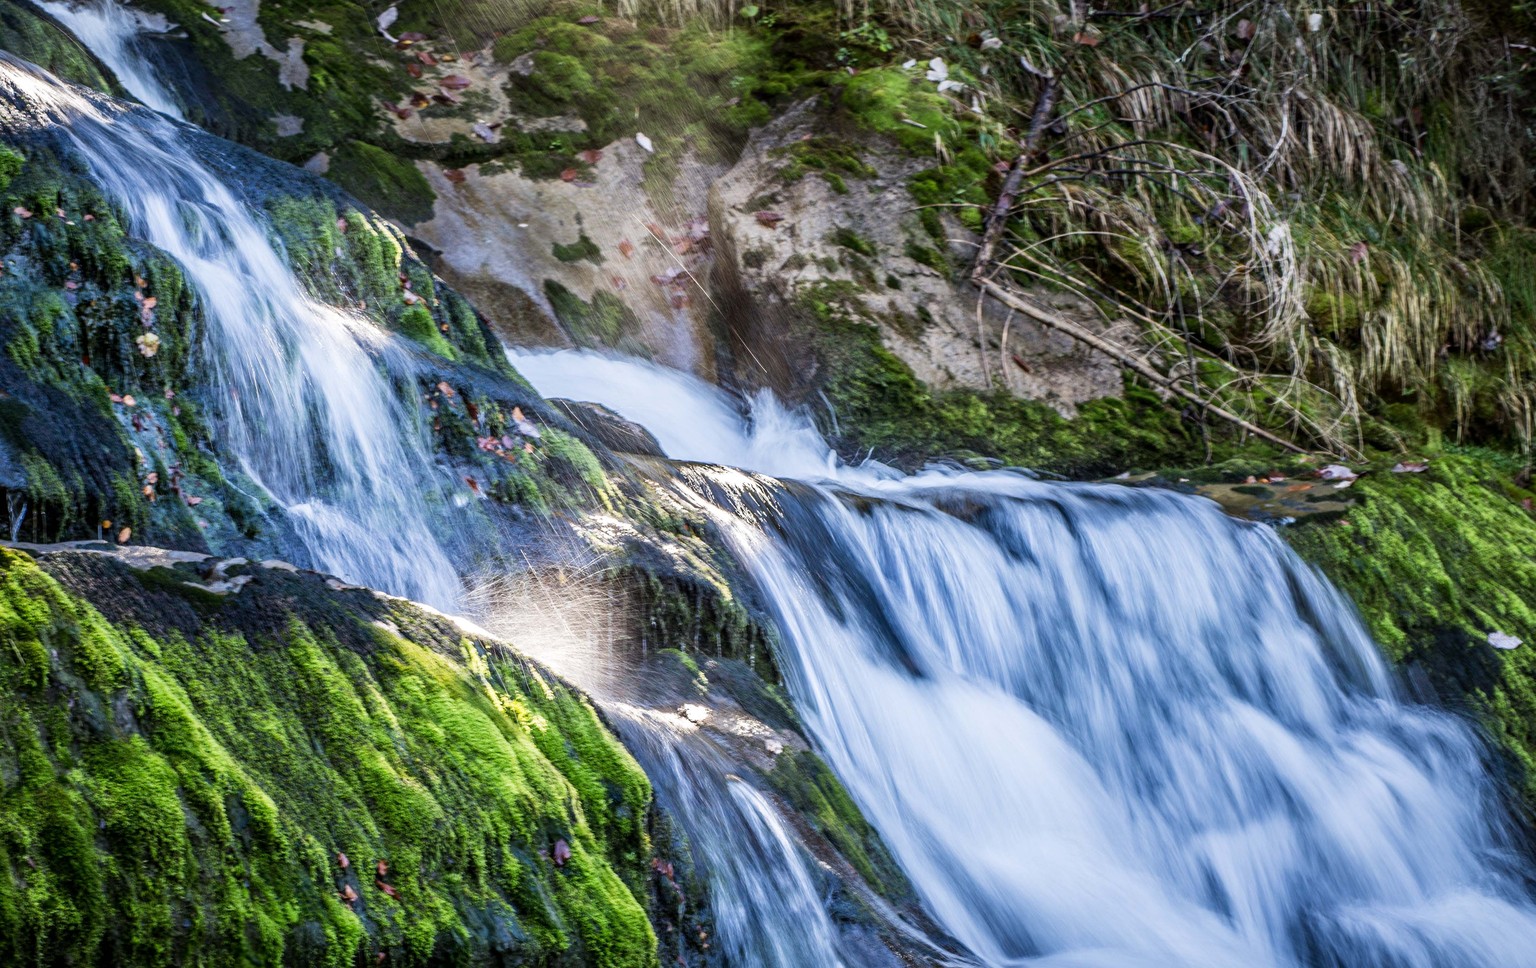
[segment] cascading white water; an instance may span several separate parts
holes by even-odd
[[[119,111],[85,97],[50,76],[7,58],[0,65],[0,79],[12,97],[48,114],[128,222],[129,231],[169,254],[183,267],[208,320],[202,343],[223,445],[240,460],[241,469],[285,509],[318,569],[449,609],[457,602],[460,586],[427,510],[447,484],[432,468],[418,407],[401,399],[416,392],[409,356],[368,321],[311,299],[247,204],[216,174],[200,162],[185,136],[192,130],[147,110]]]
[[[1047,484],[1013,472],[964,474],[934,470],[906,478],[843,467],[781,490],[738,472],[689,471],[741,500],[711,507],[770,603],[784,635],[781,667],[814,741],[882,834],[936,919],[987,965],[1374,968],[1485,968],[1530,965],[1536,932],[1527,868],[1511,847],[1477,741],[1463,723],[1435,711],[1405,706],[1351,608],[1268,529],[1231,520],[1204,499],[1114,486]],[[543,366],[518,358],[544,393],[593,399],[649,426],[659,439],[707,460],[706,426],[721,432],[716,453],[778,455],[759,468],[824,466],[826,451],[769,400],[759,400],[749,424],[699,420],[698,387],[644,364],[604,362],[569,352]],[[647,402],[645,418],[625,409],[635,399]]]
[[[175,99],[158,80],[136,48],[138,40],[144,33],[165,31],[169,26],[163,18],[131,7],[117,0],[38,0],[38,5],[62,24],[110,69],[125,89],[142,103],[159,112],[180,119],[184,116]]]
[[[708,872],[717,943],[726,953],[729,964],[765,968],[842,968],[836,934],[798,848],[776,811],[760,791],[730,774],[730,763],[646,711],[621,707],[609,710],[620,735],[653,782],[664,807],[682,823]]]
[[[838,470],[835,456],[810,424],[773,403],[766,391],[758,399],[761,404],[753,411],[759,432],[744,435],[742,410],[715,387],[697,378],[653,363],[607,356],[591,351],[556,352],[510,349],[508,359],[535,387],[549,387],[552,396],[570,395],[600,403],[651,430],[666,454],[674,460],[702,461],[785,477],[808,478],[830,475]]]
[[[748,474],[705,471],[713,494],[736,492],[742,502],[699,505],[716,515],[759,585],[784,633],[780,663],[813,739],[869,815],[937,920],[987,965],[1094,966],[1094,968],[1488,968],[1529,965],[1536,947],[1530,873],[1506,840],[1480,748],[1468,729],[1445,715],[1404,706],[1350,608],[1269,531],[1226,519],[1209,503],[1165,493],[1041,483],[1018,473],[954,474],[939,470],[904,478],[881,469],[838,467],[812,431],[767,399],[759,399],[750,431],[722,400],[687,381],[638,364],[598,363],[583,355],[515,360],[546,393],[596,400],[650,426],[673,457],[718,461],[808,482],[771,491]],[[320,567],[440,604],[452,604],[457,588],[424,509],[437,489],[414,409],[402,405],[390,381],[411,382],[375,329],[306,298],[264,231],[221,180],[191,157],[179,128],[162,117],[105,115],[100,106],[11,62],[0,65],[0,81],[48,106],[136,231],[182,262],[207,309],[214,383],[226,401],[225,442],[304,530],[307,545]],[[801,904],[750,902],[752,876],[777,876],[804,900],[782,833],[748,800],[717,816],[755,834],[778,867],[759,864],[726,873],[744,882],[741,895],[782,933],[820,921]],[[762,963],[836,964],[825,949],[737,948],[737,957]]]

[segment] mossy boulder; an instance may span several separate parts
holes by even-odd
[[[80,163],[68,135],[19,98],[0,132],[0,265],[0,446],[6,459],[0,490],[8,500],[7,532],[36,542],[97,537],[259,557],[296,556],[296,543],[281,508],[268,500],[223,445],[219,428],[224,400],[209,387],[205,308],[178,263],[140,237]],[[442,461],[455,467],[465,493],[488,518],[516,519],[569,506],[601,504],[609,486],[600,464],[566,420],[514,373],[482,317],[417,259],[399,229],[319,177],[200,133],[188,133],[187,148],[244,196],[312,298],[398,333],[398,350],[412,357],[421,418]],[[520,413],[549,432],[522,434],[515,416]],[[477,553],[494,553],[494,528],[486,527]],[[104,113],[129,110],[100,98]]]
[[[3,0],[0,4],[0,48],[34,63],[60,78],[113,94],[123,94],[121,87],[99,61],[52,18],[31,4],[14,0]]]
[[[330,159],[327,175],[365,204],[407,224],[414,223],[430,217],[435,194],[423,175],[412,163],[366,142],[348,141],[336,149]]]
[[[647,780],[580,695],[495,642],[468,635],[441,618],[364,591],[334,591],[318,576],[257,568],[239,593],[224,599],[191,593],[172,576],[152,583],[117,562],[76,552],[34,561],[0,550],[0,736],[0,942],[8,964],[351,964],[380,952],[394,964],[517,963],[655,966],[656,944],[645,910]]]

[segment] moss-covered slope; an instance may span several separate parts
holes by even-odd
[[[1518,468],[1484,453],[1434,459],[1422,473],[1375,472],[1362,477],[1351,490],[1362,503],[1337,522],[1304,525],[1284,531],[1297,552],[1316,565],[1355,602],[1372,633],[1391,658],[1407,666],[1410,683],[1428,686],[1435,697],[1478,718],[1510,757],[1510,777],[1522,788],[1529,809],[1536,814],[1536,593],[1536,516],[1532,515],[1528,472],[1522,477]],[[1511,650],[1494,648],[1490,634],[1501,633],[1524,642]]]
[[[0,948],[7,964],[322,964],[391,963],[652,965],[656,944],[644,911],[648,782],[580,695],[500,646],[410,606],[362,591],[334,591],[318,576],[256,568],[240,593],[223,599],[189,587],[168,570],[139,574],[103,557],[77,553],[32,560],[0,550]]]
[[[98,63],[89,51],[56,22],[28,3],[6,0],[0,3],[0,48],[21,56],[61,78],[115,95],[122,95],[121,88]]]

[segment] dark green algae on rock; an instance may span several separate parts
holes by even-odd
[[[295,554],[280,511],[240,471],[218,437],[220,397],[210,385],[206,310],[177,261],[139,237],[73,154],[67,130],[20,95],[0,105],[0,487],[20,537],[41,542],[122,534],[163,546],[265,557]],[[312,297],[388,330],[409,357],[422,421],[443,464],[489,499],[476,505],[489,519],[539,517],[565,506],[599,504],[607,487],[602,466],[575,429],[512,370],[483,318],[417,259],[399,230],[323,179],[189,128],[180,132],[190,151],[249,202]],[[514,433],[518,409],[546,428],[530,453],[505,454],[479,445]],[[94,103],[109,116],[131,110],[99,96]]]
[[[317,575],[254,566],[242,590],[225,598],[195,589],[168,569],[140,573],[106,557],[79,552],[30,558],[0,549],[0,949],[7,964],[352,965],[384,954],[388,964],[656,964],[656,942],[647,913],[649,782],[581,695],[504,647],[402,601],[334,587]]]

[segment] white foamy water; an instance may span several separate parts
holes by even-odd
[[[443,504],[447,481],[432,469],[408,357],[369,321],[311,299],[253,212],[221,177],[200,162],[185,136],[191,129],[148,111],[125,112],[103,106],[50,77],[7,58],[0,62],[0,81],[12,96],[45,113],[89,168],[98,185],[126,217],[128,232],[164,251],[181,265],[207,317],[201,345],[222,445],[238,457],[241,469],[285,510],[317,568],[446,609],[456,605],[459,580],[438,538],[441,527],[428,509]]]
[[[1014,472],[896,474],[881,468],[839,466],[807,422],[762,396],[744,410],[702,384],[648,365],[571,353],[513,358],[545,394],[598,401],[649,427],[672,457],[728,465],[684,470],[682,486],[718,521],[765,598],[784,636],[778,661],[811,737],[888,843],[932,915],[985,965],[1113,968],[1525,968],[1536,948],[1529,868],[1512,847],[1478,741],[1460,721],[1403,703],[1352,610],[1269,530],[1227,519],[1208,501],[1109,486],[1045,484]],[[180,144],[182,129],[151,115],[105,116],[95,104],[6,60],[0,81],[53,112],[138,234],[182,261],[210,313],[204,349],[227,407],[221,426],[243,465],[301,524],[307,546],[325,568],[433,602],[457,593],[427,510],[438,493],[415,414],[395,392],[409,373],[363,322],[309,301],[245,206]],[[739,964],[838,964],[808,870],[759,792],[664,761],[665,747],[649,762],[712,865],[726,947]],[[798,481],[786,488],[732,467]]]
[[[184,116],[175,99],[154,74],[138,50],[139,39],[146,33],[162,33],[170,27],[162,16],[151,14],[115,0],[37,0],[39,6],[62,24],[109,68],[127,91],[150,108],[178,119]]]
[[[613,710],[614,725],[653,783],[663,806],[682,823],[689,835],[690,847],[706,866],[710,887],[709,897],[717,944],[725,949],[730,964],[780,968],[842,968],[836,934],[798,844],[763,793],[730,773],[733,765],[706,744],[678,731],[683,729],[648,712],[621,707]]]
[[[836,466],[786,490],[732,470],[687,472],[765,595],[784,635],[779,664],[814,741],[877,827],[935,918],[985,964],[1129,968],[1518,968],[1536,951],[1536,914],[1476,739],[1464,724],[1438,712],[1404,705],[1352,609],[1268,529],[1232,520],[1204,499],[1113,486],[1048,484],[1014,473],[892,475]],[[533,376],[543,393],[604,402],[694,461],[752,456],[759,471],[792,476],[823,448],[806,447],[806,423],[763,399],[731,424],[724,399],[707,408],[696,385],[648,366],[571,354]]]
[[[762,394],[751,412],[757,423],[757,433],[743,433],[746,413],[732,399],[713,386],[688,374],[648,362],[609,356],[590,350],[550,351],[510,349],[506,355],[515,368],[546,395],[600,403],[651,431],[667,456],[675,460],[708,462],[782,476],[814,478],[838,473],[836,456],[807,421],[777,405],[767,393]]]

